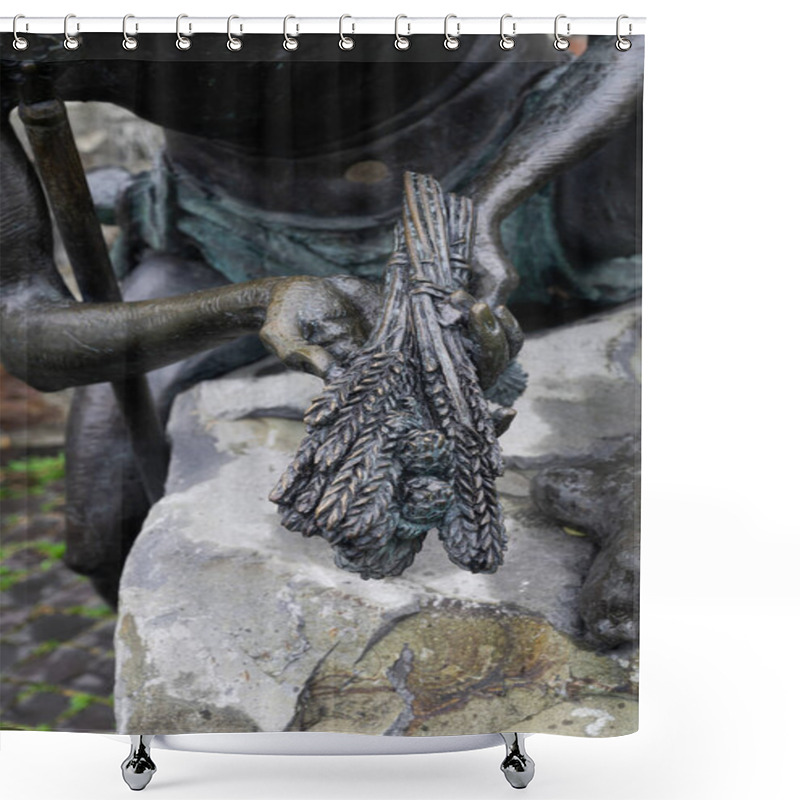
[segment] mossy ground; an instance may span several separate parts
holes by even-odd
[[[0,469],[0,641],[0,729],[114,731],[113,696],[114,663],[112,646],[116,615],[96,594],[88,580],[70,571],[64,563],[64,463],[63,452],[5,458]]]

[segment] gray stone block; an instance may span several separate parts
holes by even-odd
[[[574,325],[529,338],[520,357],[531,383],[517,405],[520,414],[501,442],[511,467],[499,483],[510,539],[504,565],[494,575],[470,574],[451,564],[435,536],[429,536],[414,565],[398,578],[366,581],[335,567],[328,543],[284,530],[268,495],[304,435],[300,415],[321,385],[316,379],[293,373],[258,377],[256,368],[192,388],[177,399],[169,425],[173,451],[168,493],[152,510],[127,562],[121,583],[115,702],[118,731],[171,733],[236,731],[333,730],[392,735],[466,734],[500,730],[553,731],[589,736],[625,733],[636,729],[637,662],[634,652],[595,653],[582,642],[577,598],[598,546],[540,514],[530,498],[529,482],[538,465],[591,449],[600,439],[638,432],[638,306],[631,306]]]

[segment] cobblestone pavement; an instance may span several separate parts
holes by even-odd
[[[114,673],[113,639],[116,614],[97,595],[88,580],[70,571],[62,562],[64,548],[63,485],[63,461],[59,458],[20,459],[3,465],[0,513],[2,520],[2,538],[0,542],[0,729],[114,732],[112,697]],[[26,469],[31,464],[45,475],[32,478]]]

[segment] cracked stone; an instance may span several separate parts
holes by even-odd
[[[429,537],[415,564],[398,578],[364,581],[335,567],[328,543],[284,530],[268,496],[305,433],[294,412],[305,407],[321,385],[305,376],[258,374],[258,366],[189,390],[177,398],[169,423],[172,457],[167,495],[153,508],[129,556],[122,579],[116,642],[115,705],[119,732],[146,730],[173,733],[235,731],[332,730],[378,734],[439,735],[508,730],[552,732],[551,725],[585,736],[635,731],[636,686],[632,658],[622,663],[585,645],[577,598],[598,549],[592,537],[571,535],[556,521],[543,516],[526,489],[536,466],[592,448],[600,439],[638,431],[638,306],[631,305],[580,323],[530,337],[522,351],[522,365],[533,379],[517,405],[519,415],[502,441],[509,468],[499,485],[510,539],[505,564],[493,575],[474,575],[451,564],[434,534]],[[581,356],[565,363],[564,354],[580,350]]]

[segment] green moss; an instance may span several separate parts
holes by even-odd
[[[60,724],[70,719],[93,704],[97,704],[113,708],[113,696],[103,696],[62,688],[51,684],[35,682],[25,685],[17,695],[17,701],[20,702],[41,693],[53,693],[61,695],[69,700],[69,706],[51,722],[36,727],[14,726],[20,729],[35,730],[53,730],[53,724]]]
[[[23,701],[38,694],[44,693],[67,694],[66,692],[56,685],[40,682],[34,682],[26,685],[19,693],[17,697],[18,701]]]
[[[66,544],[42,540],[16,542],[0,548],[0,562],[5,562],[22,551],[32,550],[43,558],[38,565],[27,569],[19,569],[4,563],[0,563],[0,590],[4,591],[9,589],[21,580],[31,575],[33,570],[48,571],[61,562],[66,550]]]
[[[63,478],[65,473],[65,458],[63,452],[55,456],[49,457],[42,457],[32,456],[26,459],[16,460],[9,462],[5,469],[13,473],[26,473],[38,482],[47,483]]]
[[[54,729],[52,725],[48,723],[44,723],[34,726],[26,725],[18,723],[9,723],[5,722],[0,719],[0,727],[5,730],[16,731],[53,731]]]
[[[63,644],[61,641],[55,639],[51,639],[41,643],[33,650],[31,656],[36,657],[46,655],[54,651]]]
[[[34,456],[24,459],[12,461],[0,469],[0,499],[16,499],[32,495],[41,495],[48,486],[55,482],[63,479],[65,474],[65,463],[64,454],[60,453],[56,456],[48,457]]]
[[[10,589],[15,585],[30,575],[30,571],[28,570],[13,569],[0,564],[0,591],[6,591]]]
[[[87,606],[79,605],[73,606],[63,609],[63,613],[73,615],[96,619],[105,618],[113,618],[116,614],[109,606],[102,604],[98,606]]]
[[[82,692],[70,691],[64,692],[69,698],[69,705],[67,709],[59,715],[56,721],[58,723],[65,722],[92,705],[97,704],[113,707],[113,700],[109,698]]]
[[[66,545],[63,543],[56,543],[44,541],[41,541],[30,544],[40,555],[44,556],[44,560],[40,564],[41,571],[47,571],[61,562],[66,550]]]
[[[66,716],[73,716],[81,711],[85,710],[89,706],[95,702],[95,698],[92,695],[84,693],[78,693],[71,697],[69,707],[64,714]]]

